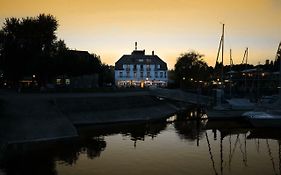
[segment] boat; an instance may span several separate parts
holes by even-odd
[[[247,137],[247,139],[268,139],[281,141],[281,132],[279,128],[265,128],[267,129],[261,128],[254,128],[256,129],[252,129],[251,128],[250,133]]]
[[[242,109],[225,108],[217,109],[219,108],[214,108],[216,109],[212,109],[208,111],[207,110],[207,115],[209,120],[228,120],[239,119],[243,119],[246,118],[242,115],[246,112],[250,110]]]
[[[263,103],[262,102],[258,109],[259,110],[246,112],[245,113],[241,115],[250,122],[254,127],[271,128],[281,128],[281,112],[280,108],[281,104],[281,89],[279,89],[279,97],[277,96],[272,96],[272,98],[268,97],[262,99]],[[276,59],[281,58],[280,53],[281,55],[281,42],[280,42],[277,50]],[[280,76],[279,86],[281,86],[281,60],[280,63],[280,68],[279,72]]]
[[[270,111],[266,112],[258,111],[252,111],[242,114],[243,118],[244,117],[250,122],[252,126],[259,128],[281,128],[281,112],[279,111]]]
[[[223,81],[224,83],[223,76],[223,71],[222,69],[221,72],[221,83],[220,81],[221,86],[220,88],[215,90],[216,95],[215,100],[216,98],[216,106],[215,106],[211,109],[206,111],[209,120],[222,120],[235,119],[242,118],[242,114],[250,110],[254,109],[255,105],[248,100],[249,99],[241,98],[233,98],[226,100],[223,104],[222,101],[224,94],[224,90]],[[222,63],[221,61],[222,67],[223,70],[223,64],[224,46],[224,23],[223,25],[222,35],[221,37],[218,51],[216,63],[218,63],[218,59],[221,51]],[[231,49],[230,51],[230,64],[233,63],[232,57],[231,54]],[[244,58],[246,56],[248,52],[248,47],[245,52]],[[230,91],[231,93],[231,88]]]

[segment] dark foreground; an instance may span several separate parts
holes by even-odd
[[[1,145],[0,158],[0,174],[8,175],[23,174],[67,175],[72,174],[78,174],[82,175],[91,174],[200,174],[239,174],[243,175],[270,174],[280,174],[280,146],[281,134],[279,130],[265,129],[259,130],[252,128],[243,122],[235,121],[222,122],[216,121],[193,121],[179,120],[181,121],[167,122],[140,123],[101,125],[78,127],[78,132],[79,138],[56,141]]]
[[[159,120],[171,115],[178,111],[179,107],[175,104],[167,100],[160,99],[155,96],[150,95],[150,93],[145,91],[135,92],[113,93],[47,93],[39,94],[33,93],[28,94],[5,92],[0,91],[0,142],[9,143],[13,143],[50,140],[65,138],[70,138],[77,137],[78,135],[75,125],[88,124],[102,124],[126,122],[148,121]]]

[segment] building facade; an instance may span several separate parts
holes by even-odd
[[[161,59],[156,55],[155,55],[153,50],[152,55],[145,55],[145,50],[137,50],[137,48],[129,55],[123,55],[115,64],[115,83],[117,87],[148,87],[152,86],[157,87],[166,87],[168,82],[168,77],[167,64]]]

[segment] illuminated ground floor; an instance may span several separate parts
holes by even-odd
[[[116,82],[116,86],[119,87],[142,87],[140,88],[149,87],[167,87],[167,83],[166,81],[156,80],[143,80],[139,81],[133,80],[117,80]]]

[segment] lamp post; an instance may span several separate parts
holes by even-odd
[[[181,82],[181,89],[185,88],[184,87],[184,82],[186,78],[184,77],[182,77]]]

